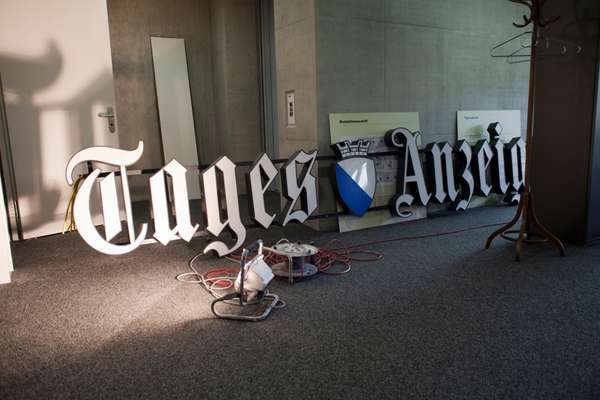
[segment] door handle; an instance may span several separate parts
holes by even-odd
[[[113,133],[116,131],[115,120],[114,111],[113,107],[107,107],[107,108],[106,112],[102,112],[97,114],[98,117],[103,118],[107,118],[108,126],[110,132]]]

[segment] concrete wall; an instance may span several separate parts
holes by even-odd
[[[277,93],[278,135],[279,157],[287,157],[299,149],[312,150],[317,140],[316,125],[317,118],[316,31],[315,0],[277,0],[274,4],[276,62],[277,80]],[[285,93],[289,90],[295,90],[296,112],[296,124],[293,128],[287,126],[285,102]]]
[[[211,5],[211,15],[215,105],[216,114],[216,129],[219,133],[217,139],[220,154],[226,154],[235,161],[252,160],[260,154],[263,148],[260,119],[260,100],[259,77],[257,7],[257,0],[212,0]]]
[[[328,114],[335,112],[380,112],[419,111],[424,143],[446,140],[454,143],[456,136],[456,111],[470,109],[521,109],[525,129],[528,86],[528,64],[509,65],[505,60],[490,58],[490,50],[492,46],[522,31],[512,27],[512,21],[519,21],[526,8],[506,1],[492,0],[377,0],[366,2],[359,0],[316,0],[317,59],[317,128],[320,150],[328,151],[329,137]]]
[[[143,0],[131,0],[127,1],[107,0],[108,10],[118,118],[117,122],[120,130],[120,142],[122,148],[134,148],[138,140],[144,140],[145,146],[144,154],[138,165],[143,168],[157,168],[163,165],[151,51],[150,36],[180,37],[185,39],[196,133],[199,140],[198,152],[201,162],[206,162],[212,154],[216,153],[213,92],[211,49],[210,16],[209,0],[180,0],[173,2],[166,0],[158,0],[150,2]]]
[[[236,160],[253,160],[263,149],[260,121],[260,97],[258,59],[258,37],[256,0],[155,0],[150,2],[143,0],[108,0],[109,18],[120,142],[121,148],[134,148],[139,139],[145,142],[144,156],[136,166],[144,168],[157,168],[163,165],[150,40],[150,36],[180,37],[185,39],[190,84],[199,159],[201,164],[211,163],[222,154]],[[133,178],[131,186],[135,200],[148,197],[146,178]]]
[[[503,59],[490,58],[490,51],[493,46],[521,32],[512,26],[512,21],[520,21],[526,9],[508,1],[490,0],[316,0],[311,1],[281,0],[275,3],[275,20],[279,141],[280,156],[285,157],[300,148],[310,149],[318,148],[321,155],[330,154],[329,114],[348,112],[389,112],[416,111],[420,113],[420,123],[424,143],[436,141],[456,142],[456,111],[461,110],[500,109],[521,109],[523,130],[526,126],[529,64],[510,65]],[[329,181],[332,164],[323,162],[319,166],[319,213],[335,211],[333,184]],[[297,127],[286,127],[285,94],[286,90],[296,90]]]

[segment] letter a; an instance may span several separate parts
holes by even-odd
[[[236,250],[244,243],[246,236],[246,229],[242,223],[240,215],[235,171],[236,167],[234,163],[227,157],[223,156],[202,173],[206,208],[207,230],[213,235],[217,237],[225,228],[229,227],[236,237],[236,243],[229,249],[225,243],[218,241],[214,241],[205,247],[204,254],[214,249],[220,257],[226,255]],[[227,217],[223,220],[221,213],[221,203],[219,197],[218,179],[217,174],[222,174],[226,209],[224,210]]]
[[[399,184],[400,192],[391,199],[390,206],[390,210],[393,215],[407,218],[413,214],[411,210],[402,211],[401,209],[412,205],[414,198],[407,190],[408,183],[416,184],[418,191],[420,201],[422,205],[427,205],[431,195],[428,193],[416,142],[416,136],[406,128],[397,128],[386,133],[385,138],[386,143],[389,147],[404,148],[400,151],[399,164]]]
[[[178,234],[184,241],[189,242],[200,225],[191,226],[188,193],[187,188],[186,175],[187,169],[175,160],[173,160],[150,178],[150,185],[155,228],[154,236],[161,244],[166,245]],[[171,230],[169,223],[169,214],[167,200],[166,189],[165,172],[169,174],[172,179],[176,216],[176,226]]]

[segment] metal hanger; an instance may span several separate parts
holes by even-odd
[[[531,37],[533,31],[527,31],[519,34],[493,47],[490,52],[491,57],[496,58],[519,57],[529,57],[529,55],[516,55],[516,51],[517,52],[529,47],[522,42],[523,38],[528,36]],[[504,48],[509,45],[514,46],[518,40],[519,46],[517,50],[506,53]]]
[[[493,47],[490,52],[491,57],[496,58],[506,58],[509,64],[515,64],[529,62],[531,55],[531,50],[534,46],[538,48],[538,56],[541,58],[559,56],[564,56],[570,53],[580,54],[583,50],[581,45],[570,41],[549,36],[539,36],[534,41],[531,37],[533,31],[527,31],[513,37]],[[512,46],[510,50],[505,48]]]
[[[507,63],[512,64],[524,63],[530,61],[532,47],[536,46],[538,51],[537,56],[541,59],[549,57],[555,57],[566,56],[570,54],[580,54],[583,50],[582,46],[576,43],[561,39],[549,36],[543,36],[538,38],[535,42],[528,45],[523,45],[512,53],[507,58]]]

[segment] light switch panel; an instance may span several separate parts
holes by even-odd
[[[296,115],[295,96],[295,92],[293,91],[287,91],[286,94],[286,105],[287,125],[288,127],[292,127],[296,125]]]

